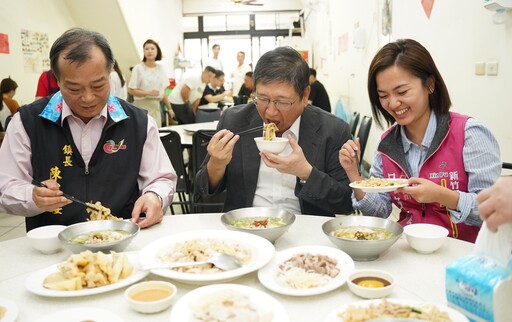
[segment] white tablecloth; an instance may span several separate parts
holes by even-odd
[[[7,298],[16,302],[20,311],[17,322],[30,322],[60,310],[78,307],[94,307],[106,309],[116,313],[127,321],[169,321],[171,309],[156,314],[144,315],[131,310],[123,297],[124,288],[106,293],[76,298],[51,298],[34,295],[25,289],[24,283],[31,273],[67,259],[70,253],[65,251],[50,255],[44,255],[33,249],[26,237],[0,242],[0,298]],[[409,247],[403,236],[392,247],[377,260],[369,262],[355,262],[355,269],[374,268],[385,270],[395,276],[397,285],[390,297],[417,300],[446,305],[445,286],[445,265],[472,252],[473,244],[449,238],[443,247],[433,254],[425,255],[417,253]],[[337,289],[322,295],[303,297],[285,296],[271,292],[259,283],[256,271],[232,282],[253,287],[266,292],[283,304],[293,322],[321,322],[329,312],[342,305],[363,300],[351,293],[346,284]],[[194,214],[184,215],[166,216],[162,223],[141,231],[125,251],[138,251],[153,240],[180,232],[203,229],[225,229],[220,221],[220,214]],[[300,245],[321,245],[334,247],[321,230],[322,223],[332,218],[317,216],[298,215],[295,224],[274,244],[277,251]],[[175,283],[178,288],[177,300],[198,286]],[[150,274],[145,280],[160,280],[165,278]]]

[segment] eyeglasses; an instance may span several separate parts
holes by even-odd
[[[288,111],[292,108],[293,104],[300,98],[295,99],[295,101],[291,102],[288,100],[274,100],[268,99],[270,98],[255,96],[254,101],[258,109],[259,108],[266,109],[269,105],[271,101],[274,105],[277,110],[281,111]]]

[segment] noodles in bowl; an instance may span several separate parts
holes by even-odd
[[[355,226],[357,227],[353,227],[341,228],[336,230],[331,233],[331,235],[339,238],[355,240],[382,240],[390,238],[394,236],[393,232],[381,228],[365,227]]]
[[[378,217],[362,216],[346,216],[332,219],[324,223],[322,227],[324,233],[331,241],[334,244],[351,256],[354,261],[369,261],[377,259],[379,256],[393,245],[403,233],[403,227],[394,221]]]

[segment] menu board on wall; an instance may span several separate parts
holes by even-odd
[[[48,34],[44,33],[31,31],[27,30],[21,30],[21,41],[24,65],[25,72],[32,73],[39,73],[50,68],[49,51],[49,47]]]

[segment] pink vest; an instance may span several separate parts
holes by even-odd
[[[463,160],[463,151],[465,135],[465,127],[468,117],[461,114],[450,112],[451,119],[448,123],[448,130],[437,146],[431,146],[429,150],[436,149],[428,155],[425,161],[420,167],[419,176],[451,190],[468,191],[468,176],[465,170]],[[403,193],[390,193],[392,201],[401,210],[399,222],[402,226],[414,223],[431,223],[447,228],[451,237],[474,242],[480,228],[476,226],[470,226],[463,223],[457,224],[453,223],[449,212],[446,207],[436,202],[419,204],[410,196]],[[382,154],[383,172],[384,177],[408,178],[409,176],[402,166],[381,150],[379,145],[379,150]],[[381,144],[389,134],[398,130],[395,125],[383,134]],[[396,149],[403,149],[401,145]],[[438,130],[439,128],[439,117],[438,119]],[[392,140],[387,141],[392,144]],[[432,144],[436,144],[434,139]]]

